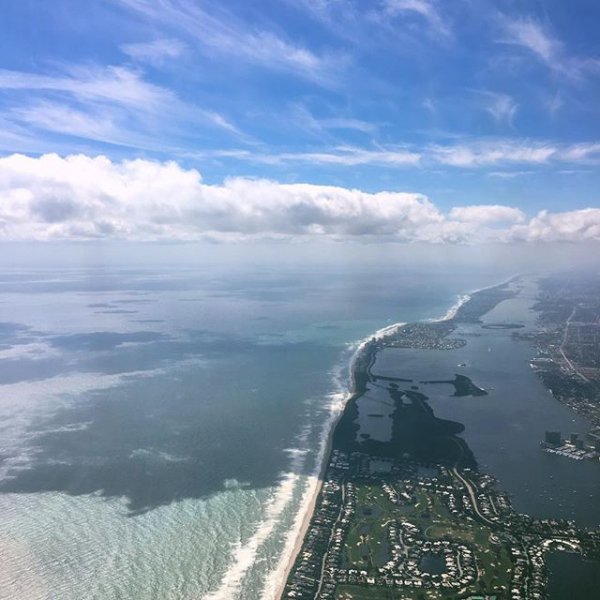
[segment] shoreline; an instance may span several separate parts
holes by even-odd
[[[278,585],[275,595],[273,596],[274,600],[278,600],[282,598],[290,574],[301,550],[313,516],[315,511],[316,504],[322,488],[324,475],[329,462],[324,458],[321,462],[320,469],[317,482],[313,489],[309,501],[305,504],[301,525],[295,537],[293,549],[287,561],[282,578]],[[343,408],[332,425],[327,437],[325,448],[326,456],[330,457],[334,430],[343,413]]]
[[[427,319],[421,322],[428,323],[440,323],[453,320],[456,316],[461,307],[468,303],[472,298],[476,294],[499,287],[505,286],[521,276],[520,274],[514,274],[501,282],[480,288],[474,289],[459,295],[457,300],[442,317],[438,318]]]
[[[292,550],[287,559],[281,578],[276,587],[276,593],[271,597],[275,600],[280,600],[283,595],[289,576],[300,552],[310,525],[321,490],[326,470],[329,464],[329,458],[331,454],[334,433],[337,425],[343,415],[348,402],[358,393],[353,388],[353,373],[356,360],[364,350],[367,341],[363,340],[358,345],[350,360],[349,388],[344,394],[341,407],[332,419],[327,431],[327,435],[323,440],[318,454],[322,454],[319,465],[316,484],[311,492],[310,498],[303,507],[303,512],[300,526],[295,536]]]
[[[374,361],[378,350],[378,344],[405,326],[408,322],[399,322],[380,329],[370,336],[358,342],[355,351],[350,359],[348,389],[343,399],[341,409],[332,420],[323,445],[319,452],[322,456],[320,463],[317,482],[308,501],[303,508],[301,524],[295,536],[293,548],[287,559],[285,569],[280,580],[277,585],[276,592],[272,598],[276,600],[281,600],[288,580],[301,549],[313,516],[331,454],[334,433],[337,425],[344,413],[349,402],[356,396],[360,396],[364,391],[363,387],[357,380],[357,364],[363,356],[368,357],[367,372]],[[459,295],[455,302],[442,317],[422,320],[416,322],[429,323],[439,323],[451,321],[456,317],[461,307],[468,303],[477,293],[506,285],[517,278],[516,274],[501,282],[480,288]]]

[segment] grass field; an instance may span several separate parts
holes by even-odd
[[[389,558],[387,535],[387,526],[389,522],[395,519],[395,505],[391,503],[383,490],[378,486],[361,485],[357,487],[357,502],[355,518],[346,540],[346,555],[349,565],[358,569],[365,569],[371,571],[386,562]]]

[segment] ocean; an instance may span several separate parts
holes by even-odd
[[[5,265],[0,274],[0,530],[0,599],[215,600],[274,598],[316,484],[328,432],[347,395],[349,362],[359,342],[392,323],[441,317],[465,292],[495,283],[514,273],[514,265],[489,263],[458,269],[442,260],[392,260],[388,254],[367,262],[341,258],[339,254],[317,260],[293,261],[227,259],[211,264],[210,255],[182,263],[103,259],[96,254],[66,259],[67,267],[31,260],[17,266]]]

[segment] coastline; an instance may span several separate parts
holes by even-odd
[[[436,318],[428,319],[422,322],[435,323],[446,322],[454,319],[462,306],[466,304],[471,300],[473,296],[481,292],[504,286],[510,283],[521,276],[520,274],[515,274],[502,281],[491,285],[469,291],[459,295],[457,300],[441,318]]]
[[[295,535],[293,548],[291,552],[288,556],[284,571],[277,585],[276,591],[272,598],[275,600],[279,600],[283,595],[287,581],[297,558],[302,548],[303,543],[311,522],[319,495],[321,491],[323,480],[328,462],[326,459],[331,453],[331,449],[333,437],[333,433],[337,424],[343,413],[343,408],[336,417],[330,428],[327,437],[325,447],[325,455],[320,464],[319,472],[316,483],[311,491],[309,499],[303,508],[301,523],[300,527]]]
[[[323,425],[327,430],[327,435],[323,437],[318,459],[318,472],[314,475],[317,480],[306,501],[304,501],[300,520],[300,525],[294,536],[293,546],[285,561],[285,567],[277,581],[274,595],[269,595],[267,589],[263,595],[263,600],[267,598],[278,600],[282,597],[287,581],[301,549],[310,525],[321,490],[325,473],[328,466],[332,448],[333,437],[336,427],[344,412],[347,404],[357,393],[353,388],[353,374],[355,362],[365,348],[369,340],[363,340],[357,346],[350,360],[349,388],[344,392],[339,392],[344,394],[340,407],[333,413],[336,405],[332,406],[332,417]]]
[[[300,526],[295,534],[293,548],[286,558],[285,567],[277,584],[275,594],[269,597],[275,600],[282,600],[286,584],[299,554],[310,525],[321,489],[331,453],[334,433],[337,425],[343,415],[347,405],[355,396],[360,396],[364,391],[363,387],[367,383],[357,380],[357,366],[361,359],[368,359],[367,371],[372,365],[380,343],[388,337],[392,336],[408,323],[399,322],[380,329],[370,336],[357,343],[356,349],[350,360],[348,389],[344,396],[341,407],[329,423],[327,434],[319,451],[320,464],[317,475],[318,479],[310,495],[303,508]],[[455,302],[442,317],[423,320],[422,323],[439,323],[451,321],[456,317],[461,307],[468,303],[477,293],[504,286],[519,276],[514,274],[506,280],[495,284],[460,294]]]

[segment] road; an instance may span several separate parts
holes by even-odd
[[[346,483],[345,481],[341,483],[341,489],[342,499],[338,516],[332,527],[326,550],[324,553],[321,565],[321,574],[317,590],[313,598],[318,598],[322,588],[325,576],[325,566],[329,553],[329,547],[330,549],[338,525],[341,519],[345,509],[346,489]]]
[[[459,448],[460,453],[455,462],[454,467],[452,467],[451,471],[455,477],[459,479],[467,490],[469,495],[475,512],[484,523],[494,526],[498,525],[486,517],[480,512],[476,495],[474,491],[472,483],[463,477],[458,470],[458,466],[463,456],[464,450],[461,444],[455,439],[452,441],[454,441]]]
[[[480,512],[478,504],[477,499],[473,486],[471,482],[463,477],[458,471],[456,467],[452,467],[452,472],[463,484],[467,490],[470,497],[473,508],[478,517],[487,524],[495,527],[497,524],[489,519]]]
[[[569,326],[575,314],[576,310],[576,306],[573,306],[572,312],[566,322],[565,327],[563,338],[560,346],[559,350],[563,358],[571,370],[577,374],[584,382],[590,383],[590,380],[581,373],[578,370],[571,361],[566,355],[564,351],[564,347],[568,338],[568,334]]]

